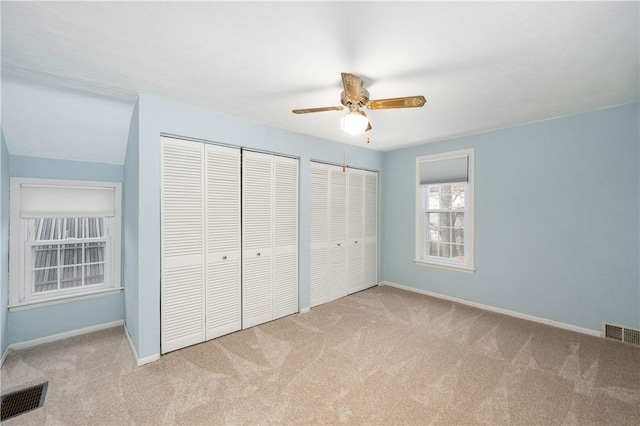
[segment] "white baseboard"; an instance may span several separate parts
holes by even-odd
[[[8,349],[19,350],[29,348],[35,346],[60,340],[93,332],[110,328],[121,326],[125,323],[122,319],[116,321],[110,322],[84,328],[56,334],[23,342],[15,343],[9,345]]]
[[[133,343],[125,323],[124,327],[125,331],[125,335],[129,344],[132,353],[136,361],[137,366],[141,366],[158,360],[160,359],[160,354],[155,354],[147,357],[141,358],[138,357],[137,351]]]
[[[310,307],[306,307],[308,308],[304,308],[299,311],[300,314],[302,314],[310,312]]]
[[[142,358],[138,358],[137,363],[138,366],[140,366],[156,361],[160,359],[160,354],[155,354]]]
[[[601,337],[601,330],[595,330],[573,325],[552,320],[518,312],[479,303],[465,300],[408,286],[388,281],[382,281],[379,285],[385,285],[429,296],[462,304],[485,310],[510,316],[517,318],[544,324],[559,328],[584,334],[597,337]]]

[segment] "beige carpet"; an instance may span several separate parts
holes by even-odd
[[[313,309],[310,313],[292,316],[168,354],[152,364],[136,368],[122,328],[106,330],[10,354],[2,370],[2,392],[46,380],[50,381],[45,407],[9,420],[5,424],[295,424],[573,424],[640,425],[640,348],[557,329],[387,287],[377,287]]]

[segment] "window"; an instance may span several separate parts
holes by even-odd
[[[10,307],[38,304],[92,294],[120,291],[120,183],[58,181],[35,179],[11,178],[11,230]]]
[[[34,218],[26,220],[27,224],[26,264],[31,296],[42,294],[103,285],[109,282],[109,274],[105,267],[110,248],[109,230],[113,218],[106,217],[70,218]]]
[[[474,271],[473,216],[473,150],[458,151],[418,157],[416,169],[416,262],[445,267]]]

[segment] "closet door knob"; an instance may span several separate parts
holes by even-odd
[[[338,248],[341,244],[339,243],[337,243]]]
[[[355,244],[359,243],[357,242],[359,241],[355,241]]]
[[[257,256],[260,256],[262,254],[259,252],[258,251]]]
[[[226,260],[227,258],[226,254],[225,256],[222,257],[223,260]]]

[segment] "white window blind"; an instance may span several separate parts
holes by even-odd
[[[464,156],[420,161],[419,165],[420,169],[420,185],[448,183],[468,182],[468,155]]]
[[[56,186],[27,184],[22,184],[20,190],[20,216],[24,218],[33,217],[69,217],[114,216],[116,208],[115,195],[115,188],[111,187]]]

